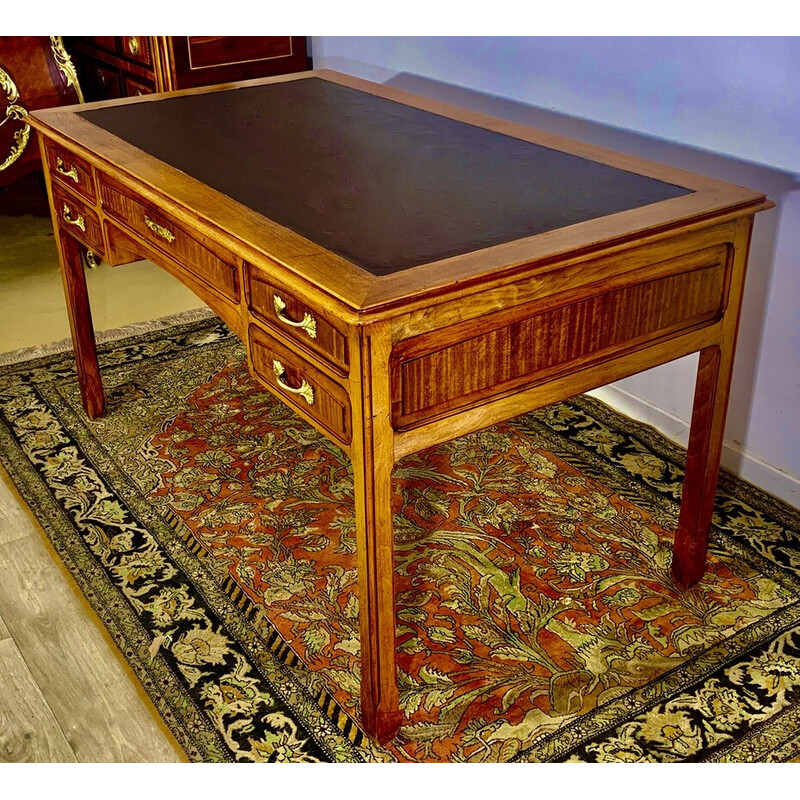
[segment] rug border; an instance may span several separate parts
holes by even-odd
[[[33,521],[38,533],[49,553],[68,578],[68,582],[84,608],[88,608],[95,625],[101,629],[101,634],[111,643],[126,672],[133,680],[134,685],[141,696],[147,698],[146,704],[160,728],[165,731],[177,754],[190,761],[185,751],[164,721],[104,624],[83,594],[77,582],[47,537],[47,533],[24,498],[7,469],[0,462],[0,476]],[[607,417],[622,417],[629,428],[628,433],[637,438],[657,455],[682,469],[685,455],[681,447],[668,439],[653,426],[628,417],[602,401],[584,395],[568,399],[608,425]],[[798,513],[793,507],[735,475],[731,475],[731,482],[740,491],[731,491],[732,486],[718,488],[737,500],[740,492],[747,494],[750,488],[755,490],[743,503],[759,505],[778,518],[787,513],[791,515]],[[177,328],[195,326],[212,320],[214,314],[207,314],[200,317],[162,326],[156,325],[146,330],[130,330],[135,327],[116,329],[122,334],[105,340],[106,349],[124,339],[159,332],[167,335]],[[64,355],[66,348],[46,353],[40,352],[29,358],[18,361],[14,367],[27,363],[33,364],[40,359],[48,360],[57,355]],[[0,353],[0,366],[4,362]]]

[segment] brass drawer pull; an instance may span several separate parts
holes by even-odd
[[[77,169],[74,165],[68,170],[62,159],[59,155],[56,160],[56,172],[65,177],[71,178],[74,182],[79,183],[79,178]]]
[[[278,384],[281,388],[290,393],[299,395],[303,397],[309,405],[314,405],[314,392],[313,387],[309,384],[307,380],[303,379],[300,388],[295,388],[290,386],[284,382],[285,368],[279,360],[273,359],[273,370]]]
[[[138,37],[132,36],[134,37],[128,37],[128,45],[130,53],[135,56],[139,53],[139,42]]]
[[[171,231],[155,222],[146,215],[145,214],[144,219],[146,226],[158,236],[170,243],[174,242],[175,236]]]
[[[64,221],[71,225],[78,227],[81,231],[86,232],[85,220],[82,215],[78,215],[77,218],[72,218],[70,207],[65,203],[63,204],[62,215]]]
[[[312,314],[306,313],[301,321],[295,321],[284,315],[287,306],[284,300],[278,295],[274,295],[273,301],[276,314],[279,320],[286,325],[304,330],[310,338],[316,338],[317,334],[316,321]]]

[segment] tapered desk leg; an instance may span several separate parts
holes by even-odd
[[[391,740],[397,732],[401,721],[396,675],[395,642],[394,565],[391,476],[393,465],[393,434],[390,422],[388,359],[389,339],[381,337],[379,329],[372,335],[363,335],[360,356],[361,375],[360,402],[354,403],[352,456],[354,477],[359,581],[361,653],[361,699],[362,723],[367,734],[381,743]]]
[[[698,582],[705,571],[708,543],[719,471],[733,360],[733,346],[725,348],[716,346],[705,348],[700,354],[678,529],[676,533],[673,561],[673,575],[679,586],[688,587]]]
[[[753,221],[751,216],[737,221],[733,245],[727,305],[721,327],[720,343],[700,351],[681,506],[673,556],[673,576],[678,586],[687,587],[697,584],[705,571],[709,536],[718,479],[738,329]]]
[[[84,408],[88,416],[93,419],[102,416],[105,410],[104,393],[98,363],[95,340],[83,263],[81,245],[71,237],[60,230],[57,235],[60,265],[75,354],[78,380]]]

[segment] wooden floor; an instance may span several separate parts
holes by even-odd
[[[0,483],[0,762],[174,762],[186,759],[154,717],[154,711],[137,689],[120,656],[45,545],[38,526],[3,474]],[[35,194],[29,196],[30,213],[23,196],[16,215],[3,214],[14,199],[5,193],[0,201],[0,297],[2,301],[0,352],[63,338],[68,331],[50,222],[40,217]],[[184,293],[177,281],[148,264],[110,270],[105,264],[89,283],[103,318],[123,324],[178,312],[201,305],[197,299]],[[22,295],[25,308],[43,308],[38,325],[36,319],[19,317]],[[158,298],[156,314],[142,301],[142,293]],[[131,294],[126,287],[134,279],[141,291]],[[44,313],[52,305],[53,314]]]
[[[183,760],[156,720],[153,712],[139,694],[110,641],[102,634],[98,624],[77,596],[63,572],[45,546],[36,524],[5,481],[0,482],[0,762],[166,762]]]

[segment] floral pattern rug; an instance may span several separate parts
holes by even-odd
[[[575,398],[405,458],[394,470],[398,679],[404,720],[397,739],[382,748],[365,737],[359,726],[359,613],[351,473],[347,456],[252,381],[241,345],[217,319],[105,344],[100,355],[110,411],[93,422],[82,411],[69,352],[3,368],[0,378],[0,458],[190,760],[204,761],[783,761],[800,756],[800,513],[745,483],[723,474],[715,514],[709,567],[699,586],[681,593],[670,579],[671,547],[682,482],[682,450],[588,397]]]

